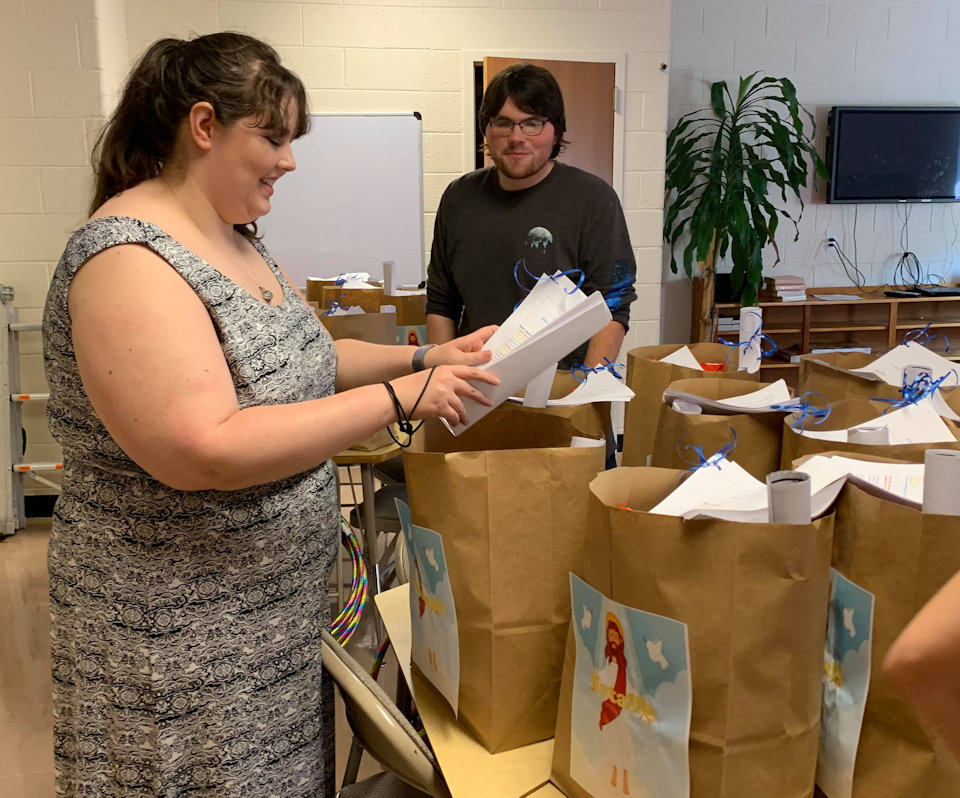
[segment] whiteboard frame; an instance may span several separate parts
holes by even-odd
[[[424,233],[423,141],[423,129],[422,116],[419,111],[409,111],[346,111],[342,112],[330,111],[310,113],[310,118],[381,117],[396,117],[400,118],[415,117],[419,125],[416,159],[418,207],[416,216],[418,224],[418,246],[419,256],[416,272],[396,270],[397,284],[418,283],[426,279],[426,273]],[[290,275],[299,288],[304,288],[305,277],[327,277],[336,275],[320,274],[301,274],[299,269],[292,270],[281,258],[277,258],[278,262]],[[258,222],[262,220],[261,232],[265,234],[265,242],[273,255],[274,248],[270,243],[270,214],[265,214]],[[375,263],[359,271],[369,271],[371,279],[379,280],[382,276],[378,271],[381,264]],[[282,181],[277,191],[283,191]]]

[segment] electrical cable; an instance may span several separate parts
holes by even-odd
[[[352,579],[351,590],[343,608],[331,625],[331,634],[341,645],[345,645],[352,637],[356,630],[366,604],[368,595],[368,584],[367,571],[359,540],[355,531],[345,518],[341,517],[341,541],[351,554],[352,570]]]

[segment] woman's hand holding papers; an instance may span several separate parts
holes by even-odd
[[[489,325],[467,335],[456,338],[443,344],[438,345],[429,350],[424,357],[424,367],[429,368],[441,365],[460,365],[479,366],[490,361],[493,352],[482,347],[497,329],[498,325]]]
[[[411,421],[439,416],[454,425],[468,423],[463,400],[469,398],[483,405],[491,406],[494,402],[476,387],[472,382],[481,382],[498,386],[500,378],[479,367],[490,361],[492,353],[482,347],[498,327],[492,325],[430,349],[424,356],[424,371],[391,381],[399,401]]]

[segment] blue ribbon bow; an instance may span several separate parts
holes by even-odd
[[[592,368],[583,363],[574,364],[571,368],[571,373],[578,382],[584,383],[590,373],[598,373],[602,371],[607,371],[622,382],[623,378],[616,370],[615,367],[624,368],[625,364],[617,362],[611,362],[608,358],[604,357],[604,362]]]
[[[720,468],[719,461],[727,458],[728,454],[736,448],[737,438],[735,430],[730,426],[731,441],[709,457],[704,457],[702,445],[688,444],[683,444],[683,436],[677,444],[677,451],[680,458],[691,465],[689,471],[694,472],[705,466]],[[699,461],[695,462],[684,455],[686,451],[692,451],[697,457]]]
[[[350,306],[341,306],[338,301],[347,295],[343,294],[329,302],[328,308],[323,315],[328,316],[332,315],[339,309],[347,310]]]
[[[758,339],[760,342],[760,358],[768,358],[774,355],[778,350],[778,345],[770,336],[762,332],[762,322],[761,320],[756,329],[746,341],[740,342],[734,342],[719,336],[719,342],[729,347],[727,354],[727,361],[730,362],[730,357],[735,349],[743,349],[744,356]],[[765,341],[770,347],[764,351],[763,347]],[[750,314],[755,315],[760,319],[759,314]]]
[[[932,322],[928,322],[923,328],[911,330],[904,334],[903,344],[908,346],[911,341],[919,345],[924,346],[937,338],[942,338],[945,342],[945,351],[947,354],[950,350],[950,342],[946,335],[941,333],[931,334],[928,331],[931,326]]]
[[[771,405],[771,409],[792,414],[799,414],[797,420],[791,424],[792,428],[801,432],[805,431],[805,425],[808,418],[813,420],[814,424],[820,425],[829,417],[831,409],[825,398],[819,391],[807,391],[790,402],[776,405]],[[810,401],[805,398],[813,394],[824,400],[824,407],[813,406]]]
[[[956,371],[952,369],[939,378],[934,380],[929,372],[922,372],[909,384],[904,377],[900,390],[901,395],[898,399],[880,398],[874,398],[871,400],[891,405],[883,411],[885,413],[892,409],[897,409],[912,405],[932,395],[936,391],[940,389],[944,381],[952,374],[955,380],[960,380]],[[956,385],[950,387],[955,389]]]

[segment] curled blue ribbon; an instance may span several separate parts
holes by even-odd
[[[337,310],[341,309],[345,310],[352,306],[341,306],[338,301],[347,295],[343,294],[329,302],[328,308],[323,315],[328,316],[333,315]]]
[[[579,383],[584,383],[590,373],[598,373],[602,371],[607,371],[622,382],[623,378],[616,370],[615,367],[625,367],[625,364],[617,362],[611,362],[608,358],[604,357],[604,362],[592,368],[583,363],[574,364],[571,368],[571,374]]]
[[[755,342],[759,340],[760,352],[760,358],[768,358],[774,355],[778,350],[778,346],[775,340],[768,335],[762,332],[762,320],[758,313],[753,313],[758,319],[758,323],[757,328],[746,341],[740,342],[734,342],[719,336],[719,342],[729,347],[727,354],[727,361],[730,362],[730,357],[735,349],[743,349],[742,356],[746,354]],[[765,342],[769,344],[769,348],[765,350],[762,348]]]
[[[797,420],[791,424],[792,428],[801,432],[805,431],[805,425],[808,418],[813,420],[814,424],[820,425],[829,417],[831,409],[825,398],[819,391],[807,391],[790,402],[776,405],[771,405],[771,409],[792,414],[799,414]],[[819,396],[824,402],[824,407],[813,406],[810,401],[805,398],[811,395]]]
[[[521,266],[528,277],[536,282],[543,279],[548,278],[556,282],[557,278],[561,276],[569,276],[575,274],[579,274],[579,278],[574,288],[565,292],[569,294],[573,294],[580,289],[585,279],[585,273],[580,269],[572,269],[560,272],[560,274],[552,275],[544,274],[540,276],[533,275],[526,267],[525,258],[521,258],[514,266],[514,277],[515,281],[520,288],[526,292],[532,291],[520,282],[519,275],[519,270]]]
[[[899,409],[916,403],[930,396],[936,391],[940,389],[944,381],[952,374],[955,380],[960,380],[956,371],[952,369],[934,381],[929,372],[921,372],[912,382],[908,383],[904,380],[900,389],[901,397],[896,399],[882,398],[874,398],[871,400],[891,405],[883,411],[885,413],[892,409]],[[956,385],[950,387],[955,389]]]
[[[715,467],[720,470],[719,460],[724,459],[736,448],[737,438],[735,430],[730,426],[732,440],[708,458],[704,456],[702,445],[688,444],[683,444],[683,436],[677,444],[677,453],[684,462],[691,464],[689,471],[694,472],[705,466]],[[685,456],[686,451],[692,451],[698,458],[697,463]]]
[[[903,338],[903,344],[908,345],[911,341],[919,345],[923,346],[938,338],[942,338],[945,342],[945,351],[947,354],[950,350],[950,342],[946,335],[941,333],[931,334],[927,332],[931,326],[932,322],[928,322],[923,328],[911,330],[906,333]]]

